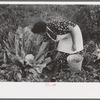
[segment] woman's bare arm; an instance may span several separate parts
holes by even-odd
[[[40,47],[39,51],[36,57],[35,58],[34,62],[37,61],[45,49],[48,43],[49,42],[43,42],[41,46]]]
[[[69,27],[69,28],[72,38],[73,45],[72,46],[73,51],[77,50],[76,49],[76,40],[75,39],[77,32],[81,32],[81,31],[78,25],[74,26],[76,27],[70,26]]]

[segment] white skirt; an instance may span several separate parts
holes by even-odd
[[[82,50],[83,50],[83,40],[80,28],[76,26],[77,27],[73,27],[76,28],[75,31],[75,37],[76,45],[76,49],[74,52],[72,49],[72,43],[73,45],[71,34],[69,33],[67,34],[66,39],[61,39],[58,44],[57,50],[63,52],[71,54],[76,53]]]

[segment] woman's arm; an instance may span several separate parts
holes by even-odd
[[[57,35],[57,41],[61,40],[66,38],[68,34],[63,34],[65,35]]]
[[[39,51],[36,57],[35,58],[34,62],[37,61],[45,49],[48,43],[49,42],[43,42],[41,46],[40,47]]]
[[[78,25],[77,25],[74,27],[69,25],[68,28],[69,26],[69,30],[71,33],[73,45],[72,46],[73,51],[77,50],[76,49],[76,38],[75,38],[77,33],[80,32],[81,34],[81,31]]]

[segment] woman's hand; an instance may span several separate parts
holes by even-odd
[[[72,46],[72,50],[75,51],[76,49],[76,45],[74,43]]]

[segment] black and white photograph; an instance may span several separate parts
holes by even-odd
[[[52,4],[54,5],[48,4],[12,4],[0,4],[0,82],[100,82],[100,5],[94,4],[96,5],[84,5],[78,4],[80,5],[70,4]]]

